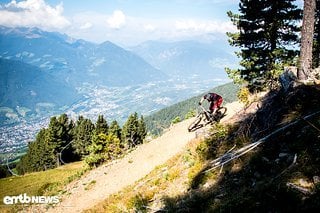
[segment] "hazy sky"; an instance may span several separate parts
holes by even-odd
[[[146,40],[183,40],[202,35],[209,34],[219,36],[225,35],[225,32],[235,30],[226,14],[227,10],[237,11],[239,0],[19,0],[0,0],[0,25],[13,27],[17,26],[38,27],[44,30],[62,32],[76,38],[80,38],[99,43],[108,40],[123,45],[132,45],[137,44]]]

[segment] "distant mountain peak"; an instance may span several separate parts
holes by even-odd
[[[126,51],[123,48],[109,41],[106,41],[98,45],[99,50],[100,49],[104,49],[114,51],[121,51],[119,52]]]

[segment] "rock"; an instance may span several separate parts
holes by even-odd
[[[279,153],[279,158],[282,158],[288,156],[288,153]]]
[[[262,157],[262,160],[266,162],[270,162],[270,160],[268,158],[264,157]]]
[[[216,198],[221,198],[225,196],[226,195],[222,193],[222,194],[217,195]]]
[[[312,187],[313,184],[309,182],[308,181],[301,178],[299,180],[299,185],[302,187],[308,188]]]
[[[303,187],[295,184],[293,183],[288,182],[286,185],[288,185],[286,186],[294,189],[306,195],[309,194],[311,194],[312,193],[310,189],[308,188]]]
[[[310,75],[311,80],[313,80],[315,84],[320,84],[320,67],[313,69]]]
[[[294,86],[295,82],[297,79],[297,67],[291,66],[284,68],[284,72],[280,75],[280,82],[284,91],[288,91],[289,88]]]
[[[259,178],[261,177],[260,173],[256,172],[254,173],[254,177]]]
[[[314,184],[316,184],[320,183],[320,177],[318,176],[313,176],[313,180]]]
[[[206,183],[202,186],[206,189],[210,187],[210,184],[208,183]]]
[[[214,199],[214,203],[220,203],[222,201],[220,199],[216,198]]]

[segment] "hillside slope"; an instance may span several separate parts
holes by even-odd
[[[71,87],[64,82],[60,81],[50,74],[45,72],[39,68],[19,61],[4,59],[0,58],[0,106],[6,106],[11,108],[20,107],[24,107],[31,108],[36,107],[36,103],[52,103],[57,105],[60,107],[66,105],[70,105],[81,97],[74,88]]]
[[[260,101],[256,113],[244,113],[239,123],[228,128],[224,128],[210,139],[201,143],[197,148],[197,154],[202,159],[200,168],[192,178],[187,192],[178,195],[165,198],[165,206],[161,209],[167,212],[238,212],[240,208],[242,212],[319,212],[320,208],[320,169],[320,160],[319,156],[320,144],[320,85],[307,86],[303,85],[293,89],[287,93],[280,91],[270,92]],[[257,141],[265,141],[247,154],[235,159],[220,169],[210,171],[213,160],[223,155],[227,158],[241,148]]]
[[[204,140],[195,140],[188,144],[185,151],[168,161],[137,182],[105,200],[87,212],[240,212],[320,212],[320,160],[319,156],[320,144],[320,85],[316,86],[300,86],[287,93],[279,91],[269,93],[260,100],[253,103],[231,119],[229,124],[216,126],[210,137]],[[224,165],[213,170],[211,168],[216,164],[225,162],[235,155],[241,153],[244,147],[253,145],[257,141],[265,141],[238,158],[236,157]]]
[[[48,114],[52,114],[61,108],[80,100],[82,96],[72,87],[65,82],[59,80],[52,75],[35,66],[19,61],[3,59],[0,56],[0,126],[6,125],[6,124],[19,121],[27,117],[32,118],[37,115]]]
[[[184,150],[186,144],[195,138],[195,132],[190,133],[186,130],[192,120],[193,119],[189,119],[173,126],[160,137],[148,143],[142,145],[122,159],[116,161],[93,170],[79,180],[68,185],[65,194],[62,198],[62,202],[57,206],[48,210],[48,212],[80,212],[86,209],[89,209],[109,196],[134,183],[148,174],[157,166],[161,165],[178,153]],[[233,104],[232,108],[227,106],[230,110],[228,116],[230,116],[240,110],[242,106],[241,104]]]

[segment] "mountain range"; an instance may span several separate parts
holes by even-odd
[[[195,76],[199,77],[200,79],[215,78],[226,78],[226,74],[224,70],[225,67],[232,67],[237,63],[234,55],[232,47],[228,46],[226,41],[216,40],[207,41],[207,40],[190,40],[186,41],[170,42],[152,41],[148,41],[130,48],[133,51],[150,63],[150,64],[166,73],[167,75],[174,76],[178,76],[184,78]]]
[[[44,71],[51,74],[57,78],[65,81],[74,86],[81,86],[83,82],[96,83],[98,82],[104,85],[111,86],[121,86],[148,82],[154,80],[165,79],[165,74],[153,67],[137,55],[118,46],[110,42],[105,42],[101,44],[96,44],[82,40],[77,40],[61,34],[53,32],[46,32],[36,28],[14,28],[0,27],[0,57],[6,59],[13,60],[17,60],[39,67]]]
[[[108,41],[101,44],[96,44],[82,40],[77,40],[59,33],[43,31],[37,28],[14,28],[0,27],[0,90],[0,124],[5,124],[13,120],[15,122],[19,116],[26,117],[26,115],[35,115],[44,110],[58,113],[62,107],[68,108],[73,103],[82,99],[84,95],[80,91],[84,84],[98,85],[110,87],[118,87],[131,85],[144,84],[148,82],[167,79],[167,75],[152,66],[140,57],[134,53],[126,50]]]

